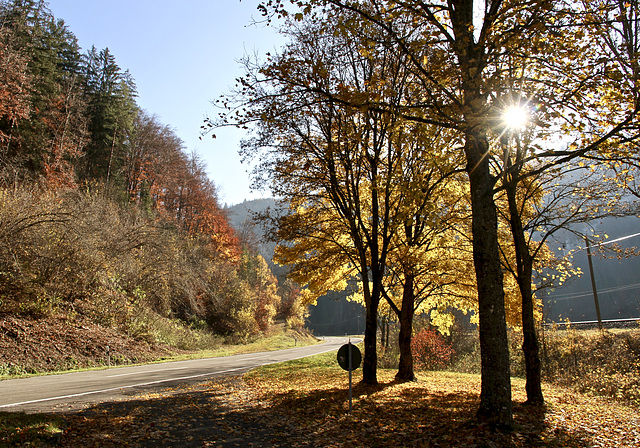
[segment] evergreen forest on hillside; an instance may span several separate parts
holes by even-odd
[[[219,204],[216,187],[197,154],[189,152],[168,124],[161,123],[152,111],[142,110],[136,103],[136,85],[132,74],[120,66],[108,48],[82,50],[64,20],[54,17],[46,2],[38,0],[13,0],[0,2],[0,310],[1,314],[37,317],[64,315],[71,321],[78,317],[134,335],[153,339],[153,324],[161,319],[243,342],[267,332],[276,318],[285,320],[291,327],[301,327],[303,315],[298,286],[289,283],[280,285],[259,253],[255,236],[233,230],[225,210]]]

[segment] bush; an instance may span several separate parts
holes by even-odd
[[[640,334],[639,330],[619,332],[577,331],[571,328],[564,331],[554,330],[546,333],[543,356],[543,373],[545,380],[567,386],[571,386],[582,392],[614,398],[631,403],[640,404]]]
[[[457,372],[478,374],[481,370],[479,339],[477,330],[470,330],[459,327],[457,324],[451,334],[451,341],[453,352],[451,363],[451,370]]]
[[[386,369],[397,369],[399,364],[399,349],[397,343],[392,343],[389,347],[385,347],[380,344],[378,346],[378,367]]]
[[[184,321],[206,323],[215,332],[224,336],[234,335],[238,340],[247,340],[261,332],[268,332],[279,305],[279,298],[276,294],[276,282],[264,260],[258,256],[247,256],[242,268],[211,248],[210,237],[188,235],[175,223],[158,215],[154,217],[136,205],[119,203],[99,188],[89,187],[85,190],[51,191],[25,188],[9,191],[0,188],[0,312],[28,314],[32,316],[80,313],[105,326],[117,328],[134,337],[152,338],[150,325],[139,316],[147,312],[166,317],[177,317]],[[291,326],[301,326],[300,313],[290,312]],[[192,345],[189,341],[179,345]]]
[[[414,359],[414,363],[417,369],[421,369],[438,370],[447,367],[450,363],[453,354],[453,350],[451,344],[447,342],[441,334],[434,329],[433,328],[423,329],[416,333],[412,339],[411,346],[412,352]]]
[[[223,342],[222,338],[211,333],[205,329],[196,329],[177,319],[171,319],[149,313],[145,313],[143,316],[146,325],[149,329],[149,335],[157,342],[163,343],[182,350],[192,351],[199,350],[212,350],[221,346]]]

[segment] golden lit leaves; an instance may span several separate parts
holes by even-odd
[[[349,261],[349,253],[353,251],[347,230],[338,213],[325,201],[315,206],[297,207],[297,212],[283,218],[280,230],[281,235],[292,235],[289,239],[291,244],[281,244],[276,247],[274,258],[279,264],[294,266],[289,277],[308,288],[307,300],[313,300],[331,290],[336,291],[343,291],[347,285],[346,281],[355,274],[355,270]]]

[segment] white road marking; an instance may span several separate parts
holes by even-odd
[[[118,377],[134,375],[149,373],[161,372],[173,370],[182,370],[190,368],[188,367],[177,367],[175,368],[161,369],[136,372],[127,373],[112,375],[107,376],[107,378],[111,378]]]
[[[212,372],[191,376],[176,378],[172,378],[137,384],[116,387],[80,393],[33,400],[15,403],[0,405],[0,408],[3,408],[28,404],[51,401],[70,398],[102,393],[118,390],[130,388],[140,387],[163,383],[163,382],[178,381],[191,379],[225,373],[246,369],[248,367],[238,367],[240,368],[229,369],[224,371]]]
[[[315,355],[337,350],[336,346],[311,355],[304,355],[286,360],[282,361],[270,361],[256,364],[252,366],[246,366],[219,371],[212,371],[207,373],[195,375],[176,378],[168,378],[166,379],[121,386],[98,390],[66,395],[20,402],[0,405],[0,409],[5,408],[29,404],[52,401],[78,397],[89,395],[109,392],[113,391],[146,386],[174,381],[179,381],[188,380],[227,373],[242,370],[250,370],[260,366],[268,365],[283,362],[300,359]],[[173,368],[158,370],[154,370],[146,372],[139,372],[124,374],[112,375],[111,377],[164,371],[171,370],[181,370],[189,367],[181,367],[179,368]],[[255,357],[248,359],[258,359],[263,356]],[[268,353],[263,354],[267,356],[272,353]]]

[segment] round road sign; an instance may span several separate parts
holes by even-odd
[[[343,369],[348,371],[357,369],[360,365],[361,361],[361,353],[359,349],[354,344],[349,343],[344,345],[338,350],[337,355],[337,359],[339,364]],[[351,369],[349,369],[349,351],[351,351]]]

